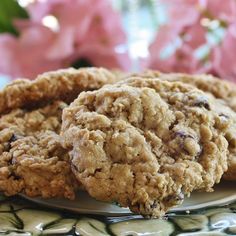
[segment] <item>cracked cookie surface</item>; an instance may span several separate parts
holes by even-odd
[[[70,150],[72,169],[78,180],[82,183],[89,194],[99,200],[108,201],[115,201],[124,206],[128,206],[134,212],[147,216],[157,217],[162,215],[170,208],[183,202],[184,195],[188,195],[194,190],[198,189],[211,191],[214,184],[219,182],[222,175],[227,169],[228,144],[224,135],[231,121],[223,118],[212,109],[217,101],[201,91],[182,83],[172,83],[155,79],[138,79],[134,78],[112,85],[108,85],[96,91],[84,92],[67,108],[63,112],[62,134],[63,146]]]
[[[230,153],[228,163],[228,171],[224,174],[223,178],[227,180],[236,180],[236,112],[236,85],[228,81],[222,80],[215,77],[211,75],[193,75],[178,73],[162,73],[158,71],[147,71],[140,74],[135,75],[139,77],[150,78],[158,78],[164,80],[175,82],[176,81],[180,81],[184,83],[190,84],[205,92],[212,94],[215,98],[220,99],[223,106],[218,107],[218,112],[228,118],[232,119],[233,121],[232,125],[230,126],[228,131],[226,135],[226,138],[229,144],[229,151]],[[230,108],[226,108],[227,105]],[[232,110],[228,109],[231,108]]]

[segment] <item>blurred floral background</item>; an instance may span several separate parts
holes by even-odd
[[[77,68],[85,66],[102,66],[112,69],[119,69],[127,71],[138,71],[150,68],[166,72],[209,73],[232,81],[236,80],[236,0],[112,0],[0,0],[0,53],[1,57],[0,64],[1,83],[7,80],[22,77],[33,79],[40,73],[51,70],[73,66]]]

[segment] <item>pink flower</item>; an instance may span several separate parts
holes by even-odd
[[[178,33],[178,35],[182,37],[182,40],[186,42],[190,47],[196,48],[205,43],[206,39],[205,35],[206,31],[204,27],[200,24],[201,14],[202,2],[199,0],[167,0],[167,4],[169,1],[169,20],[168,24],[174,32]]]
[[[213,18],[215,18],[220,20],[225,21],[229,23],[235,22],[236,16],[236,5],[235,0],[224,0],[226,1],[218,0],[204,0],[205,2],[205,9],[208,14]]]
[[[119,53],[114,50],[116,49],[111,48],[107,48],[98,44],[89,44],[78,48],[76,55],[79,55],[81,59],[82,58],[88,59],[88,61],[92,61],[94,65],[102,65],[107,68],[114,68],[114,65],[116,65],[116,68],[121,68],[127,72],[130,68],[130,61],[127,54],[125,53]]]
[[[150,58],[148,61],[148,67],[155,69],[161,70],[167,72],[171,72],[175,71],[180,72],[196,73],[209,70],[209,66],[206,66],[204,62],[197,58],[195,54],[196,50],[201,46],[206,43],[206,30],[200,23],[201,15],[200,6],[200,2],[196,0],[189,1],[185,0],[172,0],[174,1],[167,0],[167,3],[169,3],[169,20],[167,24],[162,26],[157,33],[157,35],[150,47],[149,46]]]
[[[190,46],[191,48],[196,49],[201,46],[205,44],[206,44],[207,40],[206,35],[207,31],[200,23],[200,19],[198,19],[195,23],[190,26],[186,27],[182,33],[184,38],[183,37],[184,42]]]
[[[190,26],[196,22],[197,20],[198,22],[200,12],[199,11],[199,5],[200,5],[198,0],[169,0],[165,1],[163,0],[163,2],[167,7],[169,20],[169,24],[174,28],[179,28],[179,30],[180,30],[185,27]]]
[[[236,82],[236,22],[229,27],[224,38],[223,42],[213,50],[212,56],[213,66],[214,71],[221,77],[232,81]]]
[[[79,0],[51,0],[44,2],[38,2],[30,6],[29,9],[32,15],[39,14],[35,20],[41,20],[46,15],[54,15],[58,20],[60,29],[55,43],[49,53],[52,58],[60,56],[62,48],[67,48],[67,54],[72,58],[77,59],[81,57],[89,59],[95,66],[106,66],[109,68],[116,68],[127,69],[130,63],[127,53],[122,53],[124,55],[116,54],[115,50],[116,46],[123,44],[126,40],[125,34],[121,25],[121,19],[118,13],[114,12],[108,0],[99,0],[93,1],[89,0],[85,1]],[[45,15],[37,13],[41,8]],[[125,63],[119,63],[121,56]],[[110,63],[102,64],[106,61]],[[127,65],[124,68],[123,64]],[[95,51],[99,48],[98,52]],[[101,58],[105,58],[102,61]]]
[[[95,66],[104,66],[110,68],[114,68],[129,69],[130,61],[127,53],[118,54],[115,49],[120,45],[126,42],[125,34],[122,28],[120,16],[113,10],[109,1],[105,0],[46,0],[44,1],[36,1],[28,7],[30,15],[30,20],[16,20],[15,24],[20,32],[20,37],[16,38],[10,35],[0,35],[0,42],[1,54],[5,61],[0,61],[0,73],[9,74],[12,78],[21,77],[26,77],[33,78],[38,74],[46,71],[69,66],[75,61],[81,58],[89,60]],[[58,21],[58,29],[54,30],[43,25],[44,16],[53,15]]]
[[[2,58],[0,62],[0,72],[3,74],[9,75],[13,77],[17,74],[19,73],[19,67],[17,63],[14,65],[13,62],[15,57],[15,53],[13,52],[16,52],[17,46],[16,38],[13,36],[9,34],[2,34],[0,38],[0,50],[2,57]]]
[[[159,31],[154,41],[150,46],[150,58],[148,62],[148,66],[154,69],[158,69],[167,72],[175,71],[192,73],[207,72],[212,72],[217,75],[230,80],[236,80],[236,64],[234,64],[236,52],[235,40],[236,22],[236,4],[235,0],[229,0],[225,1],[217,0],[163,0],[163,3],[167,5],[169,20],[166,25],[160,27]],[[217,21],[221,28],[224,27],[227,33],[221,40],[223,42],[219,42],[220,37],[216,31]],[[208,48],[209,51],[199,57],[199,50],[204,48]],[[209,36],[218,38],[214,42],[209,40]],[[172,48],[171,54],[166,53],[167,48]],[[162,57],[164,51],[166,56]]]
[[[205,65],[199,60],[195,57],[192,48],[187,45],[183,45],[182,47],[177,48],[175,52],[170,56],[167,58],[163,59],[160,57],[152,57],[152,54],[151,57],[148,67],[152,69],[157,69],[163,72],[174,72],[195,73],[203,73],[208,72],[210,68],[206,65]],[[156,44],[158,44],[158,41],[156,41]],[[155,47],[155,44],[151,45]]]
[[[1,54],[5,60],[0,60],[0,72],[8,75],[13,78],[18,77],[27,77],[31,78],[35,76],[35,75],[44,71],[52,70],[60,67],[61,65],[60,60],[52,60],[48,59],[46,54],[47,50],[50,46],[54,39],[54,34],[47,28],[41,25],[36,24],[24,26],[22,33],[19,38],[13,36],[8,34],[1,35],[0,40],[0,48]]]

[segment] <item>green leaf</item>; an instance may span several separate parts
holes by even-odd
[[[7,32],[11,33],[15,35],[18,35],[19,33],[13,24],[13,20],[21,18],[21,19],[25,19],[29,18],[29,16],[26,10],[20,6],[16,0],[0,0],[0,33]]]

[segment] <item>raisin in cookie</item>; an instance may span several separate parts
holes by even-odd
[[[57,101],[42,108],[30,111],[19,109],[14,110],[8,114],[3,115],[0,119],[0,190],[7,195],[12,195],[23,192],[32,197],[34,196],[51,197],[60,196],[72,199],[74,198],[74,192],[77,187],[77,182],[70,170],[69,157],[66,150],[61,147],[59,135],[57,134],[60,130],[61,124],[61,117],[62,109],[67,106],[65,103]]]
[[[231,121],[223,119],[212,109],[217,101],[194,87],[178,82],[172,83],[155,79],[140,79],[134,78],[112,85],[108,85],[96,91],[84,92],[67,108],[63,109],[62,134],[63,146],[70,150],[72,169],[78,179],[84,186],[91,196],[104,201],[115,201],[124,206],[128,206],[132,211],[147,216],[157,217],[163,215],[169,208],[182,203],[185,195],[189,195],[192,191],[198,189],[211,191],[214,184],[219,182],[227,167],[228,144],[224,135]]]
[[[231,118],[233,120],[233,124],[230,127],[226,135],[226,139],[228,140],[229,146],[229,150],[230,154],[228,162],[228,171],[224,174],[223,178],[227,180],[236,180],[236,112],[236,84],[223,80],[221,80],[211,75],[193,75],[178,73],[171,73],[167,74],[156,71],[147,71],[143,73],[135,76],[140,76],[145,78],[149,77],[150,78],[158,78],[164,80],[175,82],[176,81],[181,81],[181,82],[193,85],[199,89],[200,89],[211,94],[216,98],[221,100],[220,102],[224,104],[224,108],[222,107],[218,107],[219,114],[225,117],[225,119]],[[225,105],[229,106],[232,110],[228,109]]]
[[[76,69],[70,68],[56,71],[48,72],[40,75],[33,81],[25,79],[17,80],[7,86],[6,86],[4,90],[0,91],[0,114],[8,111],[15,108],[21,108],[38,107],[39,105],[46,104],[52,101],[59,100],[65,101],[66,103],[73,101],[78,95],[81,91],[97,89],[108,83],[112,83],[116,81],[119,77],[107,70],[102,68],[88,68]]]

